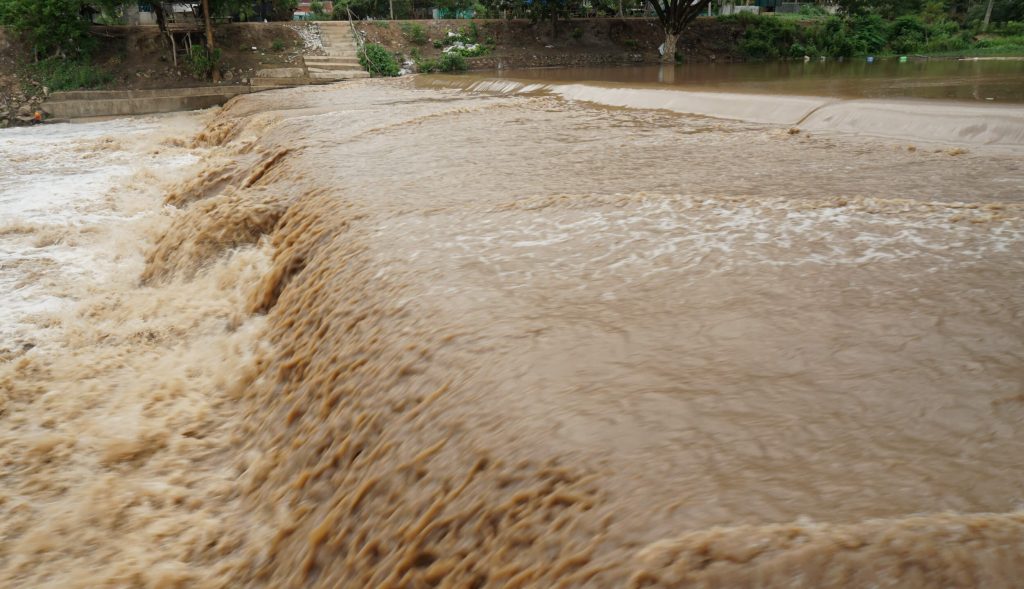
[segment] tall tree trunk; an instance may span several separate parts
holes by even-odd
[[[661,63],[675,63],[675,55],[677,44],[678,44],[679,34],[666,31],[665,33],[664,52],[661,57]]]
[[[989,0],[987,6],[982,28],[982,32],[986,32],[989,26],[992,12],[993,8],[994,0]]]
[[[215,48],[213,29],[210,15],[209,0],[202,0],[202,6],[207,44],[207,51],[212,61],[214,56]],[[217,82],[221,81],[221,76],[218,65],[215,61],[212,66],[211,75],[212,81]]]
[[[163,7],[160,2],[156,1],[157,2],[153,2],[152,6],[157,22],[159,29],[162,33],[166,33],[167,29],[167,24],[166,15]]]

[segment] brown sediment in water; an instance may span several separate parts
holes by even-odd
[[[194,273],[199,267],[229,249],[256,242],[259,238],[272,230],[281,216],[288,207],[288,197],[271,190],[246,188],[243,184],[242,188],[225,187],[221,193],[196,202],[175,219],[172,225],[160,238],[155,246],[147,255],[147,264],[141,279],[147,283],[161,276]]]
[[[744,586],[817,587],[970,587],[1013,586],[1021,571],[1019,547],[1024,543],[1024,514],[989,514],[967,515],[937,514],[894,520],[877,520],[845,525],[803,523],[723,528],[692,533],[678,539],[657,542],[636,553],[637,570],[631,580],[631,587],[727,587]]]
[[[28,586],[127,585],[219,587],[966,586],[1012,587],[1024,573],[1024,521],[1019,513],[1021,400],[1022,239],[1019,159],[1003,152],[909,153],[874,139],[789,135],[784,129],[640,111],[609,111],[547,98],[480,96],[372,82],[315,91],[334,111],[268,95],[239,99],[210,123],[205,141],[217,159],[171,202],[179,206],[125,282],[97,291],[65,328],[63,345],[4,366],[4,507],[8,511],[0,572]],[[103,424],[91,403],[138,403],[141,429]],[[68,419],[63,427],[31,425],[49,410]],[[777,173],[784,162],[799,162],[807,175]],[[746,154],[742,174],[723,159]]]

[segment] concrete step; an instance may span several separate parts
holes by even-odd
[[[369,78],[369,73],[362,70],[335,70],[333,71],[311,71],[309,75],[312,80],[341,80],[361,78]]]
[[[294,77],[292,78],[254,78],[251,83],[254,88],[279,87],[289,87],[313,84],[318,82],[310,77]]]
[[[302,67],[295,68],[266,68],[258,70],[255,74],[255,79],[264,78],[288,78],[303,77],[305,73]]]
[[[343,73],[357,71],[363,71],[360,66],[350,66],[330,67],[312,67],[308,68],[309,75],[318,74],[337,72]]]
[[[343,69],[359,69],[362,67],[358,59],[343,59],[343,60],[324,62],[307,62],[306,67],[311,70],[316,69],[330,70]]]
[[[303,56],[304,61],[308,64],[323,63],[331,63],[339,61],[344,61],[347,59],[357,59],[357,57],[347,58],[341,57],[339,56],[326,55],[322,56]]]
[[[362,65],[357,62],[353,63],[329,64],[318,63],[320,64],[308,64],[306,68],[310,71],[329,71],[358,70],[362,69]]]

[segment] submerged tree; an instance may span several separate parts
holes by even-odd
[[[711,0],[650,0],[665,35],[664,51],[662,55],[662,62],[674,62],[678,40],[683,30],[705,10],[709,4]]]

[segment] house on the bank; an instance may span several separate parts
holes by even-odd
[[[134,25],[157,25],[156,13],[153,9],[153,2],[139,2],[126,2],[121,5],[119,17],[121,24]],[[163,2],[164,11],[171,20],[193,19],[196,15],[195,4],[187,2]],[[94,21],[101,21],[105,16],[98,14],[94,17]]]
[[[154,1],[133,1],[123,3],[115,18],[122,24],[133,25],[157,25],[156,13],[153,8]],[[199,1],[189,2],[176,2],[162,1],[161,5],[170,22],[197,20],[202,15]],[[273,10],[273,4],[271,0],[253,0],[252,9],[246,16],[249,20],[261,21],[269,18]],[[312,13],[311,2],[307,0],[300,2],[295,12],[296,18],[305,18]],[[321,3],[327,15],[333,10],[333,2],[328,0]],[[97,13],[93,18],[97,23],[110,18]],[[240,15],[234,15],[224,18],[230,21]]]
[[[313,8],[312,6],[316,0],[300,0],[294,14],[297,20],[303,20],[309,18],[313,15]],[[322,0],[319,2],[322,6],[323,13],[328,15],[332,14],[334,7],[332,0]]]

